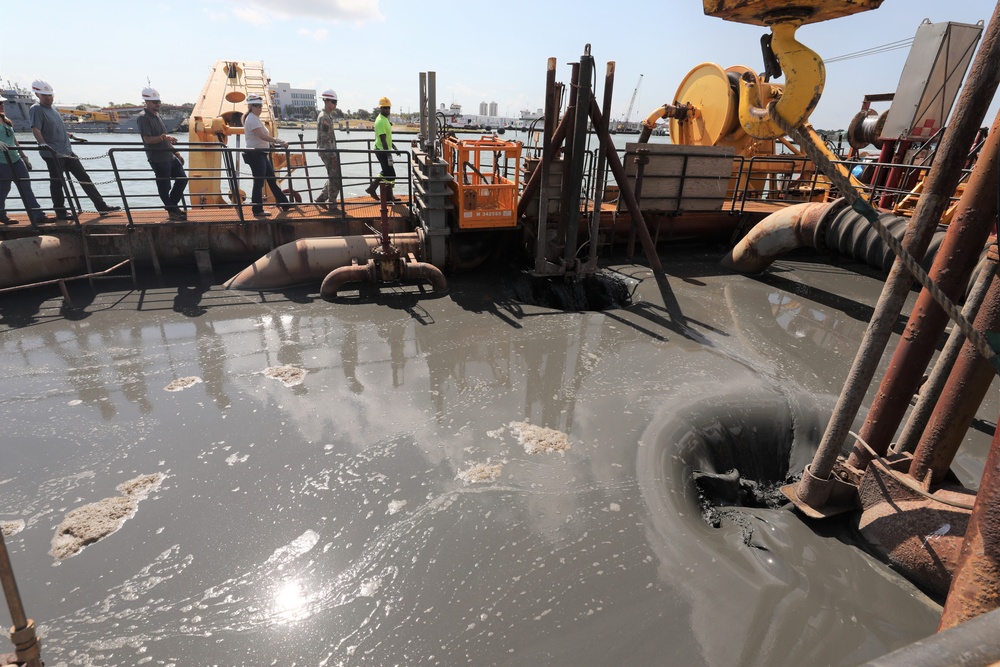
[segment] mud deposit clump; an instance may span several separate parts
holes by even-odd
[[[752,527],[738,508],[757,508],[778,509],[789,502],[780,490],[783,485],[796,483],[800,476],[788,475],[785,479],[775,482],[754,480],[742,477],[737,469],[733,469],[725,473],[708,473],[694,470],[693,476],[703,519],[710,525],[716,528],[720,527],[723,519],[728,518],[741,526],[743,533],[743,540],[747,545],[752,536]]]
[[[50,554],[58,560],[64,560],[75,555],[88,546],[116,532],[137,511],[138,503],[158,488],[164,479],[164,475],[157,473],[140,476],[119,485],[117,489],[123,495],[109,498],[77,508],[67,513],[62,523],[57,527],[55,535],[52,540]]]
[[[174,392],[182,390],[202,382],[202,378],[195,376],[191,376],[172,380],[164,389],[169,392]]]
[[[285,386],[290,387],[296,385],[301,384],[306,374],[306,370],[290,366],[279,366],[275,367],[269,367],[262,372],[267,377],[281,381]]]
[[[527,454],[533,454],[551,452],[564,452],[570,448],[568,436],[563,432],[548,428],[538,426],[525,422],[511,422],[510,427]]]
[[[456,477],[468,484],[473,483],[478,483],[491,482],[497,479],[502,471],[502,464],[492,464],[487,462],[476,464],[465,470],[458,473]]]
[[[25,522],[22,520],[0,520],[0,533],[5,537],[13,536],[21,531],[25,528]]]

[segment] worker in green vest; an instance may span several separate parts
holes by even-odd
[[[387,194],[386,201],[391,204],[396,202],[392,191],[396,175],[393,164],[392,153],[402,156],[402,151],[396,151],[392,142],[392,130],[389,115],[391,107],[391,102],[388,97],[382,97],[379,101],[379,114],[375,122],[375,129],[376,139],[375,144],[376,156],[380,164],[381,172],[365,191],[375,199],[380,200],[378,189],[381,182],[387,186]]]

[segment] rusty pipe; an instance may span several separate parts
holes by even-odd
[[[918,202],[912,223],[905,236],[904,247],[917,259],[922,258],[932,237],[933,232],[959,181],[961,166],[1000,81],[1000,3],[995,8],[960,96],[956,111],[940,144],[937,157],[925,183],[925,192]],[[831,417],[811,464],[813,478],[820,482],[804,481],[799,483],[796,494],[806,505],[823,504],[828,490],[822,488],[829,478],[852,423],[860,408],[896,321],[912,285],[912,277],[901,261],[896,261],[888,278]]]
[[[996,609],[1000,608],[1000,430],[996,430],[994,436],[972,512],[959,555],[959,559],[945,603],[938,630],[944,630]]]
[[[538,212],[535,245],[535,270],[543,273],[547,260],[547,244],[548,234],[547,230],[549,206],[548,183],[551,166],[557,146],[552,142],[555,131],[557,109],[555,73],[556,69],[556,59],[549,57],[547,68],[542,150],[541,158],[526,184],[518,204],[517,219],[519,220],[527,209],[527,203],[537,189],[538,199]],[[565,127],[560,123],[560,128]]]
[[[3,535],[0,530],[0,581],[13,625],[10,632],[11,640],[15,647],[18,664],[23,664],[29,667],[40,667],[40,643],[36,635],[34,622],[26,616]]]
[[[605,176],[607,160],[605,146],[599,142],[595,172],[594,199],[594,208],[592,214],[592,221],[588,231],[588,236],[590,244],[588,250],[588,264],[596,266],[603,195],[605,187]],[[604,114],[604,126],[595,129],[599,134],[607,133],[613,96],[615,61],[607,62],[602,110]]]
[[[517,214],[518,220],[526,213],[528,202],[538,191],[541,181],[540,170],[536,167],[526,182],[518,205]],[[546,159],[545,155],[550,155],[549,162],[554,158],[554,153],[560,149],[566,137],[570,121],[567,116],[563,116],[553,132],[549,144],[549,150],[543,149],[542,160]],[[553,92],[553,98],[558,97],[558,93]]]
[[[970,425],[996,374],[994,368],[981,356],[972,343],[966,341],[918,444],[909,469],[909,475],[922,482],[930,474],[932,483],[942,480],[948,471]],[[973,324],[978,331],[1000,331],[1000,277],[994,273],[984,302]]]
[[[557,219],[556,238],[568,246],[568,228],[570,220],[570,211],[574,210],[574,216],[579,209],[578,203],[575,211],[572,207],[574,173],[578,170],[582,173],[583,155],[576,157],[577,153],[578,137],[586,138],[586,130],[585,125],[582,136],[577,131],[578,106],[585,103],[580,93],[580,83],[581,63],[571,63],[571,74],[568,105],[566,109],[565,115],[568,120],[567,135],[563,151],[563,168],[561,176],[559,203],[559,214]]]
[[[963,294],[993,227],[997,211],[996,185],[1000,158],[1000,114],[998,114],[968,184],[960,198],[955,216],[949,225],[929,272],[930,279],[954,302]],[[880,456],[886,452],[931,359],[949,318],[926,288],[921,291],[870,408],[860,435]],[[871,458],[867,450],[856,446],[847,463],[862,469]]]
[[[370,257],[373,250],[381,246],[381,239],[374,235],[302,239],[282,245],[268,253],[225,283],[227,289],[267,290],[278,289],[302,283],[320,281],[334,268],[351,265],[352,260],[365,261]],[[404,254],[413,253],[422,260],[424,247],[422,231],[394,234],[391,238],[394,245]]]
[[[439,268],[431,264],[423,262],[409,261],[411,262],[404,262],[401,268],[400,275],[403,280],[410,280],[414,281],[425,280],[431,284],[435,292],[446,292],[448,289],[447,279]]]
[[[928,378],[920,387],[919,399],[908,417],[895,445],[894,452],[899,453],[913,451],[926,425],[964,343],[966,338],[960,327],[955,326],[952,331],[943,350],[938,357],[933,370]],[[997,271],[996,251],[988,253],[979,271],[974,285],[966,301],[962,314],[968,319],[974,319],[985,298],[992,277]]]
[[[804,203],[787,207],[769,215],[756,225],[751,230],[740,242],[723,257],[720,263],[723,267],[743,273],[758,273],[763,271],[782,254],[798,248],[807,247],[816,247],[816,232],[820,221],[830,207],[825,203]]]
[[[0,241],[0,288],[33,283],[83,272],[85,266],[81,237],[60,237],[47,235],[18,238]]]
[[[335,298],[340,288],[346,283],[361,282],[368,282],[374,284],[376,281],[374,260],[368,260],[367,264],[356,264],[338,267],[330,272],[321,283],[320,294],[322,298]]]

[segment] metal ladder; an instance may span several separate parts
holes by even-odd
[[[91,288],[95,288],[94,281],[105,279],[122,279],[128,276],[112,271],[127,264],[130,270],[133,288],[137,286],[137,282],[131,233],[126,224],[124,232],[98,231],[107,227],[98,227],[92,230],[90,225],[80,224],[80,228],[83,244],[85,260]],[[127,254],[102,252],[102,241],[116,238],[124,238]],[[95,263],[103,265],[95,268]]]
[[[245,63],[243,72],[244,84],[248,94],[255,93],[268,102],[264,106],[264,111],[261,115],[261,120],[266,121],[271,119],[271,99],[270,92],[268,88],[268,79],[262,67],[253,66],[249,63]]]

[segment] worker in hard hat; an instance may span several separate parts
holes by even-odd
[[[159,114],[162,103],[159,92],[148,86],[140,92],[146,108],[137,116],[137,126],[144,145],[148,161],[156,177],[157,190],[170,219],[174,221],[183,221],[187,219],[186,213],[180,207],[188,180],[183,168],[184,158],[174,147],[178,140],[166,132],[166,128]]]
[[[263,207],[263,189],[266,181],[277,204],[282,211],[288,210],[292,206],[278,184],[274,170],[269,158],[269,151],[272,146],[285,147],[287,143],[271,135],[260,119],[263,108],[263,98],[252,92],[246,99],[249,111],[244,120],[244,128],[247,150],[243,152],[243,156],[253,175],[253,186],[251,196],[252,210],[254,217],[263,218],[271,216]]]
[[[54,99],[54,92],[50,84],[42,80],[35,80],[32,85],[32,89],[39,101],[28,110],[33,135],[39,144],[40,153],[48,168],[50,184],[50,193],[57,220],[70,220],[65,204],[64,181],[71,174],[76,178],[101,215],[116,211],[121,211],[121,207],[108,205],[84,168],[78,156],[72,151],[70,140],[77,138],[68,132],[60,113],[52,106]]]
[[[336,214],[341,212],[337,203],[340,199],[342,191],[342,179],[339,156],[334,128],[335,120],[335,112],[338,100],[336,92],[329,88],[321,94],[324,106],[317,119],[317,134],[316,145],[319,150],[319,156],[327,171],[328,179],[316,201],[320,203],[329,202],[329,212]]]
[[[380,184],[384,184],[387,190],[386,201],[392,203],[396,202],[392,190],[396,175],[393,164],[392,153],[403,154],[394,148],[392,141],[391,123],[389,119],[389,115],[391,108],[391,102],[388,97],[382,97],[379,101],[379,114],[375,123],[375,130],[376,138],[375,145],[376,155],[381,167],[381,173],[376,177],[365,191],[375,199],[381,199],[378,190]]]
[[[14,131],[12,121],[6,116],[5,109],[6,98],[0,95],[0,223],[7,225],[17,223],[6,215],[6,200],[12,184],[16,186],[23,202],[30,222],[32,226],[49,221],[41,210],[33,192],[28,171],[32,168],[27,155],[22,153]]]

